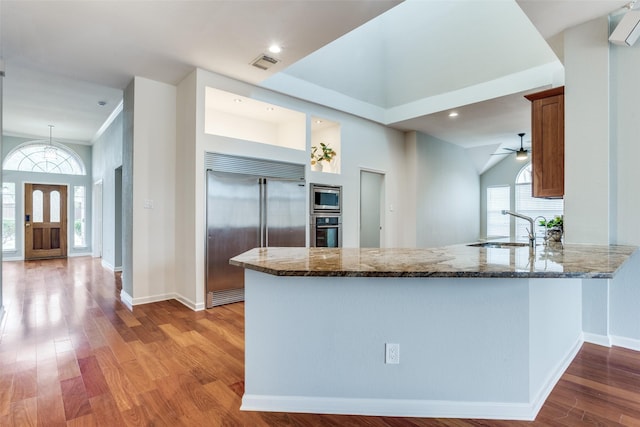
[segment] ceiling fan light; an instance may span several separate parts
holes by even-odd
[[[528,155],[526,151],[517,151],[516,154],[516,159],[519,160],[526,160],[528,157]]]

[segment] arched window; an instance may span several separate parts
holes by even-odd
[[[86,175],[84,164],[80,158],[76,153],[64,146],[57,144],[51,144],[45,141],[32,141],[23,144],[17,147],[6,156],[3,166],[4,170],[58,174],[79,175]]]
[[[547,220],[553,219],[556,215],[563,215],[563,199],[556,199],[536,198],[532,197],[532,165],[529,163],[521,169],[516,178],[515,185],[515,210],[520,213],[535,218],[542,215]],[[525,221],[517,220],[515,238],[520,238],[527,235],[526,229],[529,224]],[[534,222],[538,224],[539,220]]]

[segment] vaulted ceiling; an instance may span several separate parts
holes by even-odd
[[[618,0],[593,0],[588,2],[533,0],[314,0],[120,1],[4,0],[0,1],[0,53],[5,62],[4,97],[4,134],[42,138],[48,136],[48,124],[55,124],[54,134],[58,140],[89,143],[121,99],[122,90],[135,75],[176,85],[195,66],[355,114],[402,130],[419,130],[469,149],[481,171],[489,164],[490,155],[501,146],[518,144],[516,133],[529,131],[528,105],[522,94],[562,81],[561,32],[569,27],[616,11],[627,2]],[[280,62],[266,72],[248,64],[273,43],[281,44]],[[460,113],[454,121],[447,115],[452,109]]]

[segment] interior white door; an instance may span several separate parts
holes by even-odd
[[[384,191],[384,174],[366,171],[361,171],[360,176],[360,247],[379,248],[381,243]]]

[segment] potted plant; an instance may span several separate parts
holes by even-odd
[[[316,170],[318,166],[324,166],[322,162],[326,162],[326,166],[331,162],[336,155],[336,152],[330,147],[326,144],[321,142],[319,147],[315,146],[315,145],[311,147],[311,165],[314,170]]]
[[[563,216],[556,216],[550,220],[540,220],[539,223],[542,226],[546,228],[546,234],[545,241],[550,242],[561,242],[563,233]]]

